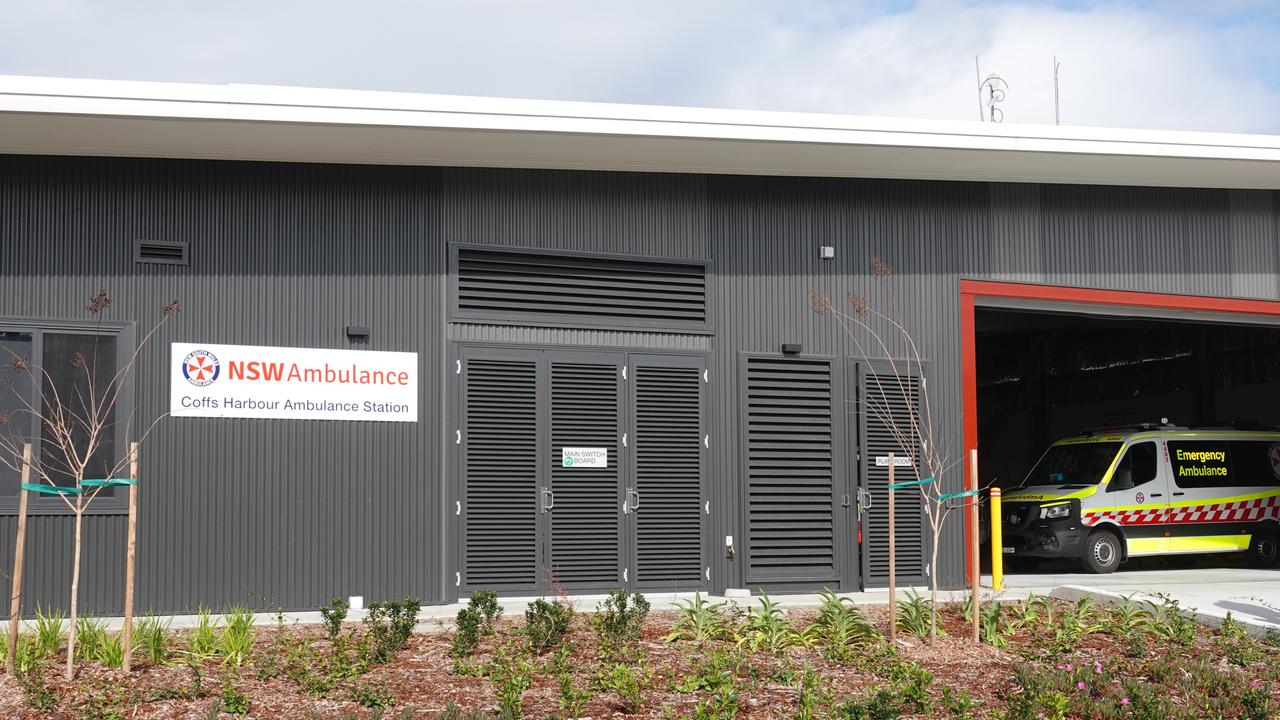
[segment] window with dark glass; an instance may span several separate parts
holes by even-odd
[[[1234,484],[1231,461],[1231,443],[1215,440],[1168,441],[1170,465],[1176,485],[1181,488],[1209,488],[1230,487]]]
[[[1127,451],[1117,467],[1116,476],[1126,471],[1132,479],[1132,484],[1127,487],[1116,486],[1114,482],[1108,491],[1125,490],[1135,488],[1150,482],[1156,478],[1157,470],[1157,458],[1156,443],[1152,441],[1134,443]]]
[[[21,474],[14,466],[23,443],[33,443],[33,458],[58,486],[73,486],[74,475],[56,431],[42,417],[69,429],[70,442],[76,456],[83,458],[89,449],[89,434],[96,425],[99,430],[98,442],[84,469],[83,479],[106,478],[120,473],[113,472],[125,434],[118,419],[128,417],[129,395],[112,393],[111,386],[120,367],[121,327],[114,325],[106,330],[89,326],[41,327],[38,321],[0,321],[0,430],[5,440],[1,449],[8,461],[0,466],[0,512],[14,512],[17,504]],[[29,499],[29,511],[38,514],[65,510],[65,503],[55,495],[33,494]],[[111,512],[120,509],[113,487],[103,487],[97,494],[90,511]]]

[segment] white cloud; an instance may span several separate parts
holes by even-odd
[[[981,55],[984,72],[999,72],[1011,85],[1004,111],[1007,122],[1053,122],[1051,56],[1062,60],[1062,117],[1065,124],[1280,132],[1280,52],[1275,48],[1276,17],[1255,21],[1269,6],[1252,0],[1233,0],[1227,11],[1210,13],[1194,2],[1177,12],[1107,7],[1076,11],[1035,4],[968,4],[955,0],[925,1],[905,11],[891,13],[884,1],[797,0],[786,4],[764,0],[649,0],[645,3],[588,1],[404,0],[358,3],[230,0],[220,3],[59,0],[37,3],[0,0],[7,21],[0,28],[0,72],[207,82],[251,82],[475,94],[969,119],[977,117],[973,55]]]

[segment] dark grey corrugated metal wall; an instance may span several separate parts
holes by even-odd
[[[140,360],[136,397],[139,418],[166,411],[168,342],[181,341],[347,348],[346,324],[371,325],[369,349],[418,351],[423,364],[417,424],[244,421],[227,419],[167,419],[142,451],[138,605],[141,609],[178,610],[243,602],[258,606],[313,607],[336,595],[360,594],[374,599],[406,593],[440,600],[439,397],[440,297],[439,170],[309,167],[223,163],[0,158],[0,263],[5,278],[0,314],[83,318],[83,300],[100,286],[113,294],[111,317],[149,324],[169,297],[183,297],[184,311]],[[70,562],[70,523],[64,518],[40,518],[41,541],[28,543],[28,609],[38,602],[64,607]],[[83,584],[85,603],[97,612],[118,611],[122,604],[123,522],[91,517],[88,564],[96,566]],[[192,249],[190,268],[133,264],[134,239],[188,240]],[[13,521],[0,522],[0,551],[11,557]]]
[[[345,324],[372,326],[371,349],[417,351],[423,366],[419,424],[413,425],[170,419],[145,451],[139,604],[165,610],[242,602],[312,608],[336,594],[450,596],[456,561],[445,544],[443,420],[445,338],[499,342],[557,342],[601,346],[711,350],[712,586],[740,585],[741,571],[719,546],[724,535],[742,536],[737,393],[739,352],[777,352],[782,342],[800,342],[809,354],[843,355],[848,342],[809,309],[805,291],[814,287],[839,300],[849,291],[887,302],[866,272],[868,257],[878,254],[894,266],[898,299],[933,363],[931,391],[954,448],[960,446],[958,279],[968,277],[1214,295],[1280,298],[1280,225],[1274,192],[458,169],[349,167],[177,161],[0,157],[0,315],[80,316],[83,299],[100,285],[113,291],[115,318],[149,318],[172,294],[184,297],[188,308],[142,361],[141,377],[161,378],[172,340],[346,348]],[[449,241],[688,258],[709,258],[714,337],[443,324],[445,249]],[[66,520],[40,517],[29,560],[29,598],[61,605],[70,557]],[[119,608],[122,522],[93,517],[85,600],[100,612]],[[192,242],[191,268],[133,265],[132,244],[137,237]],[[138,410],[144,417],[164,410],[167,390],[161,381],[137,391]],[[961,543],[948,541],[940,561],[944,582],[960,579]],[[0,559],[11,554],[12,518],[0,519]],[[818,259],[820,244],[837,248],[834,260]]]

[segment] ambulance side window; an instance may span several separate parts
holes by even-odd
[[[1235,485],[1239,487],[1271,487],[1280,486],[1280,441],[1264,440],[1266,441],[1233,441],[1229,443],[1230,449],[1231,470]]]
[[[1180,488],[1213,488],[1230,487],[1234,484],[1231,471],[1232,463],[1229,442],[1215,440],[1201,441],[1197,440],[1185,441],[1180,440],[1167,442],[1170,464],[1176,485]]]
[[[1117,473],[1123,470],[1128,470],[1132,478],[1133,486],[1128,488],[1118,488],[1108,487],[1108,491],[1136,488],[1155,479],[1157,471],[1157,460],[1156,443],[1152,441],[1133,444],[1127,451],[1117,467]]]

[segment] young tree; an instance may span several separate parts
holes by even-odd
[[[106,350],[100,355],[104,316],[112,301],[105,289],[90,297],[84,308],[95,320],[89,353],[76,351],[68,361],[70,367],[35,366],[29,357],[8,350],[10,376],[4,386],[14,395],[16,409],[0,415],[0,463],[19,473],[24,465],[22,447],[33,424],[40,427],[43,447],[29,467],[33,482],[43,485],[64,502],[74,516],[72,577],[70,587],[66,679],[73,679],[82,539],[83,515],[102,490],[102,486],[86,486],[87,472],[103,470],[106,478],[116,478],[129,468],[130,452],[115,453],[114,439],[119,423],[116,417],[122,395],[128,388],[139,357],[160,328],[178,314],[181,303],[175,299],[164,305],[157,320],[138,342],[129,357],[117,369],[114,356],[108,361]],[[141,445],[167,413],[163,413],[144,425],[137,441]],[[34,396],[18,389],[24,386],[36,389]],[[127,418],[124,426],[127,432],[132,426],[132,418]]]
[[[893,380],[882,380],[881,373],[872,374],[869,386],[863,390],[861,411],[869,413],[884,424],[902,456],[913,459],[908,470],[913,476],[930,532],[931,642],[937,637],[938,592],[937,560],[939,543],[947,515],[959,506],[945,489],[949,473],[956,468],[962,458],[952,456],[949,435],[940,429],[935,420],[928,382],[915,383],[912,378],[924,378],[922,354],[899,309],[892,280],[894,269],[878,257],[873,257],[870,264],[871,275],[880,286],[887,308],[883,311],[876,307],[868,295],[846,294],[847,310],[835,306],[828,296],[813,289],[809,290],[811,309],[817,314],[831,319],[851,343],[854,357],[864,362],[875,358],[887,364]],[[894,406],[905,407],[905,413],[894,412]]]

